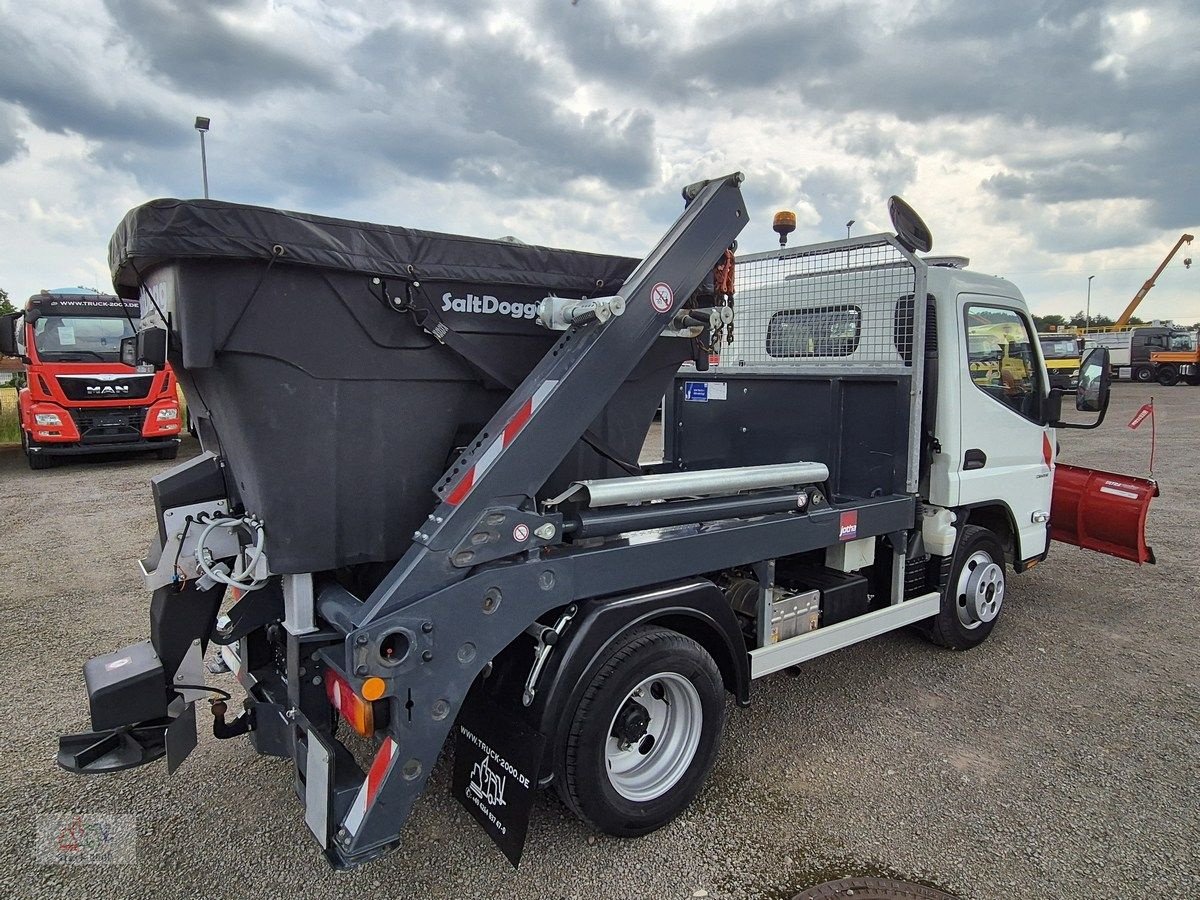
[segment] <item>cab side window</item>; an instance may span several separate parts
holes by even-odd
[[[965,310],[965,328],[970,376],[977,389],[1036,423],[1039,419],[1042,394],[1038,364],[1033,349],[1034,336],[1029,325],[1015,310],[981,305],[968,305]]]

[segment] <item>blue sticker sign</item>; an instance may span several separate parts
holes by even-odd
[[[695,402],[709,402],[708,390],[709,386],[707,382],[684,382],[684,400]]]

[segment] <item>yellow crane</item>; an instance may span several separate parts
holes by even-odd
[[[1194,235],[1183,233],[1179,239],[1151,276],[1142,286],[1112,326],[1105,330],[1119,330],[1127,327],[1130,319],[1144,298],[1155,285],[1157,279],[1185,243],[1190,245]],[[1184,262],[1185,268],[1190,268],[1191,258],[1186,258]]]

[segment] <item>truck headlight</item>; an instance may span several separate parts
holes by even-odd
[[[35,415],[35,424],[41,426],[61,426],[62,422],[59,415],[54,413],[40,413]]]
[[[158,422],[176,420],[179,418],[179,413],[178,409],[172,408],[166,408],[158,411],[156,418]]]

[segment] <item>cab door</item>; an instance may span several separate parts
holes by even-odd
[[[958,504],[964,506],[1004,503],[1010,511],[1019,536],[1019,558],[1026,559],[1039,555],[1046,549],[1048,519],[1052,494],[1053,432],[1040,421],[1047,388],[1036,333],[1022,303],[1009,298],[976,294],[959,294],[959,308],[962,337],[958,344],[960,359],[960,447]]]

